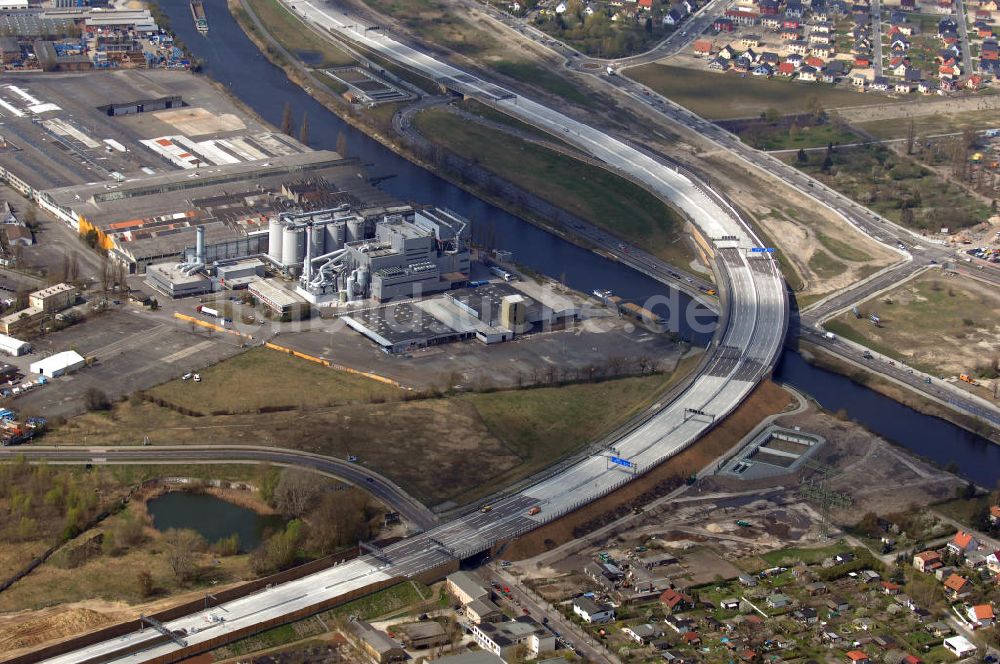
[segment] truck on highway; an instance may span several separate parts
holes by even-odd
[[[836,339],[836,335],[834,333],[830,332],[826,332],[824,335],[825,339],[829,341],[833,341]]]
[[[493,509],[491,505],[485,505],[479,510],[484,514],[489,512]]]
[[[527,514],[530,516],[536,515],[536,514],[540,513],[541,509],[539,506],[533,506],[528,510]]]

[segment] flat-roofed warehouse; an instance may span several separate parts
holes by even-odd
[[[95,233],[97,242],[136,272],[143,272],[148,264],[184,258],[186,249],[194,246],[194,227],[205,227],[207,246],[252,235],[260,240],[256,253],[266,253],[268,211],[291,182],[300,182],[310,178],[328,188],[340,199],[348,201],[364,217],[378,218],[397,205],[396,199],[372,186],[364,178],[357,160],[345,159],[331,151],[311,151],[258,161],[200,169],[195,173],[179,171],[111,184],[99,183],[50,190],[39,193],[40,203],[68,223],[75,225],[82,234]],[[228,201],[234,191],[245,193],[235,201]],[[232,213],[234,205],[240,213]]]
[[[143,143],[164,139],[183,145],[184,150],[198,157],[202,149],[221,161],[249,161],[309,150],[295,139],[280,135],[250,115],[233,106],[229,99],[204,79],[185,72],[152,69],[104,71],[82,73],[54,72],[42,76],[5,72],[0,89],[0,103],[4,117],[0,155],[0,174],[25,195],[33,196],[32,192],[101,181],[113,182],[118,177],[132,178],[173,171],[179,168],[164,151]],[[207,155],[202,155],[204,164],[215,164]]]

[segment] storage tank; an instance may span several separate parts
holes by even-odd
[[[355,217],[347,220],[347,232],[346,241],[351,242],[365,239],[364,238],[364,221],[360,218]]]
[[[315,258],[328,252],[325,249],[325,234],[321,228],[313,227],[311,231],[311,240],[310,255]]]
[[[367,288],[369,280],[369,274],[367,268],[359,268],[357,271],[357,280],[360,292],[365,292]]]
[[[303,259],[303,255],[304,235],[298,230],[292,227],[287,227],[282,230],[282,251],[280,263],[284,266],[297,266],[301,264]]]
[[[274,262],[280,264],[282,256],[282,223],[276,218],[270,220],[269,224],[268,239],[268,257]]]
[[[345,241],[345,234],[346,224],[343,222],[334,222],[325,225],[325,248],[324,253],[328,253],[343,248]]]
[[[352,279],[348,279],[346,286],[346,297],[349,302],[355,298],[355,283]]]

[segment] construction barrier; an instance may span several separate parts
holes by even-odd
[[[325,359],[300,352],[293,349],[275,344],[271,342],[267,342],[263,345],[267,348],[288,354],[295,357],[316,363],[329,368],[360,376],[402,389],[412,389],[404,386],[396,380],[368,372],[357,370],[352,368],[337,364]]]
[[[195,317],[180,313],[175,312],[174,317],[180,320],[205,328],[234,335],[243,338],[249,338],[236,330],[229,329],[224,327]]]

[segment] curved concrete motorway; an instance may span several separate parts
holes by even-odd
[[[667,165],[599,131],[531,101],[518,97],[384,36],[368,32],[349,16],[329,13],[317,1],[292,1],[291,7],[309,21],[377,51],[400,64],[440,80],[448,79],[472,94],[499,101],[504,110],[533,125],[562,134],[563,138],[668,198],[715,243],[725,281],[725,325],[700,373],[678,397],[638,428],[632,429],[614,444],[616,454],[636,465],[634,471],[610,464],[607,450],[585,457],[563,471],[496,503],[488,513],[475,512],[390,546],[378,556],[370,555],[171,622],[166,627],[184,633],[183,639],[191,647],[233,631],[247,628],[382,580],[416,574],[458,558],[470,556],[530,530],[609,493],[693,443],[715,423],[734,410],[772,368],[781,349],[788,318],[788,304],[784,285],[775,263],[765,254],[749,253],[761,243],[724,202]],[[159,642],[156,633],[148,630],[93,645],[46,661],[62,664],[96,661],[140,662],[178,652],[180,645]],[[221,622],[209,620],[208,613],[226,618]],[[541,509],[535,516],[526,514],[533,505]]]
[[[432,527],[436,522],[434,515],[418,501],[388,479],[361,466],[341,460],[299,451],[261,446],[196,446],[76,447],[31,445],[11,448],[0,447],[0,459],[23,457],[28,461],[45,461],[58,464],[126,464],[149,465],[241,463],[270,463],[275,465],[305,468],[346,481],[370,492],[418,528],[425,529]]]

